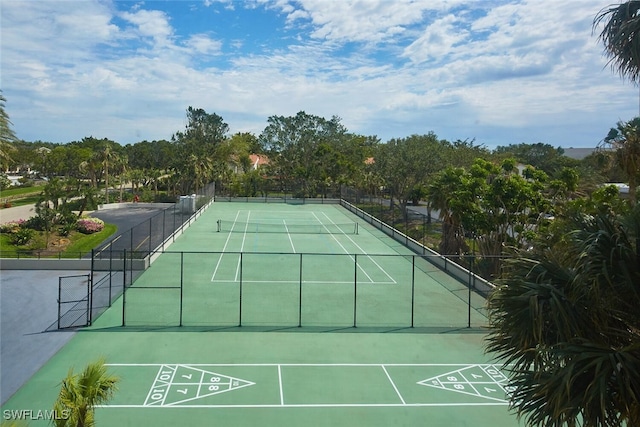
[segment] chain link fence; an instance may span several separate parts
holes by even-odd
[[[442,269],[442,258],[438,255],[403,255],[223,252],[166,252],[161,255],[162,261],[156,266],[152,265],[132,286],[126,286],[122,301],[122,326],[151,327],[173,327],[186,326],[209,327],[253,326],[264,327],[323,327],[336,328],[359,327],[403,328],[420,327],[481,327],[487,324],[484,295],[489,285],[470,273],[463,280],[452,273],[451,265],[446,266],[449,272]],[[215,266],[213,273],[203,266]]]
[[[60,278],[58,305],[58,319],[55,325],[57,329],[62,329],[86,326],[90,325],[123,294],[124,289],[132,284],[150,265],[152,255],[161,252],[187,227],[192,223],[213,200],[215,193],[215,186],[212,182],[196,195],[181,197],[179,201],[139,224],[113,237],[99,248],[91,251],[91,272],[79,287],[70,277]]]
[[[473,272],[474,256],[452,259],[438,254],[422,242],[372,214],[345,200],[331,199],[301,199],[305,203],[337,203],[413,251],[416,255],[399,255],[392,258],[388,255],[269,254],[202,252],[170,252],[167,247],[201,212],[215,196],[212,184],[206,196],[189,201],[198,207],[195,214],[187,214],[183,201],[116,237],[93,253],[87,298],[68,295],[60,299],[59,324],[63,327],[74,327],[82,323],[64,310],[77,312],[75,317],[90,325],[121,296],[123,326],[242,326],[401,327],[471,327],[486,325],[485,298],[494,286]],[[230,264],[238,266],[231,277],[203,278],[202,263],[215,265],[222,257],[233,258]],[[401,218],[405,222],[411,220],[425,229],[435,223],[423,214]],[[442,295],[451,303],[452,311],[443,310]],[[381,272],[380,264],[396,271],[389,276]],[[158,257],[164,257],[158,269],[151,263]],[[227,198],[231,201],[255,201],[254,198]],[[437,292],[424,285],[435,281]],[[367,199],[384,207],[382,200],[371,198]],[[291,202],[282,198],[279,202]]]
[[[58,277],[58,296],[57,300],[58,306],[58,317],[56,325],[56,329],[63,329],[81,327],[89,325],[90,291],[91,283],[90,274],[78,275],[64,276]]]

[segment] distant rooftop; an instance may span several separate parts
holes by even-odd
[[[564,155],[570,158],[576,159],[577,160],[581,160],[593,153],[596,149],[595,147],[591,148],[563,148],[564,150]]]

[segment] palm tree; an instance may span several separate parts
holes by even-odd
[[[596,16],[593,22],[593,29],[604,23],[603,31],[598,35],[604,46],[605,54],[609,59],[610,64],[622,77],[626,77],[637,83],[640,76],[640,1],[628,1],[621,4],[602,9]]]
[[[81,197],[81,201],[78,214],[77,213],[78,218],[82,217],[85,210],[89,207],[93,210],[96,203],[98,193],[96,188],[85,184],[80,181],[78,188],[78,196]]]
[[[488,301],[491,331],[488,336],[487,350],[495,353],[511,374],[510,395],[512,407],[531,426],[640,426],[640,314],[640,260],[638,250],[640,210],[636,209],[628,218],[617,218],[608,212],[581,216],[572,227],[575,231],[562,244],[539,253],[531,253],[507,262],[506,278],[502,279]]]
[[[117,165],[119,156],[112,146],[113,143],[109,141],[105,141],[102,150],[95,154],[99,160],[104,168],[105,180],[105,197],[106,203],[109,203],[109,167],[112,166]]]
[[[442,235],[438,250],[442,255],[460,255],[469,252],[469,247],[465,240],[463,222],[463,216],[471,210],[471,203],[464,203],[468,198],[469,194],[462,189],[464,187],[465,173],[464,169],[449,167],[438,174],[437,173],[427,188],[427,194],[431,207],[439,211],[439,216],[442,221]]]
[[[15,147],[8,142],[0,140],[0,170],[8,170],[13,162],[13,160],[10,153],[18,151]]]
[[[6,100],[0,90],[0,164],[2,169],[8,168],[12,161],[10,153],[16,151],[16,148],[11,144],[17,141],[16,135],[11,128],[11,122],[8,115],[5,111],[4,106]]]
[[[203,156],[199,157],[191,153],[188,158],[189,170],[193,173],[193,177],[196,195],[202,187],[206,184],[211,177],[213,170],[213,160],[209,157]]]
[[[96,406],[105,403],[110,400],[117,389],[118,377],[108,374],[104,359],[101,359],[95,362],[88,364],[80,374],[74,374],[72,368],[62,382],[60,392],[54,406],[55,414],[64,414],[68,417],[57,416],[55,422],[56,427],[88,427],[96,425],[94,411]]]
[[[637,117],[628,122],[618,122],[617,127],[610,130],[608,135],[604,138],[603,142],[614,150],[613,157],[614,164],[622,169],[627,176],[629,183],[629,198],[633,207],[636,203],[636,191],[640,174],[640,117]]]
[[[131,169],[127,171],[127,176],[130,182],[131,186],[131,190],[134,195],[140,190],[140,185],[144,182],[145,176],[145,172],[141,169]]]
[[[98,178],[100,167],[100,163],[95,155],[90,158],[80,163],[78,167],[79,171],[84,174],[89,176],[91,184],[94,188],[98,189]]]
[[[162,176],[163,176],[163,172],[159,169],[155,168],[151,168],[147,170],[146,169],[146,174],[149,179],[153,184],[154,190],[154,196],[157,197],[158,195],[158,185]]]

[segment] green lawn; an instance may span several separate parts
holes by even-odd
[[[28,187],[12,188],[0,191],[0,208],[27,205],[36,203],[43,188],[42,186],[32,186]],[[5,206],[6,202],[11,205]]]
[[[11,235],[4,233],[0,233],[0,253],[2,257],[8,258],[38,256],[50,256],[66,258],[77,258],[84,254],[88,253],[103,241],[116,232],[117,228],[114,224],[105,224],[104,229],[97,233],[87,235],[79,232],[73,232],[66,238],[71,241],[63,250],[57,252],[45,249],[47,238],[44,232],[36,232],[33,239],[25,245],[14,245],[11,241]],[[50,233],[49,238],[49,242],[53,242],[62,238],[54,233]]]

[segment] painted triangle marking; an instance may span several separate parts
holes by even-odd
[[[176,373],[176,367],[169,365],[161,365],[156,376],[143,405],[144,406],[159,406],[163,405],[165,399],[170,385]]]
[[[420,385],[474,396],[502,402],[507,402],[507,384],[508,378],[494,365],[468,365],[468,366],[417,382]]]
[[[250,381],[187,365],[175,365],[176,373],[172,382],[166,390],[165,397],[161,404],[163,406],[172,406],[211,396],[236,390],[256,384]]]

